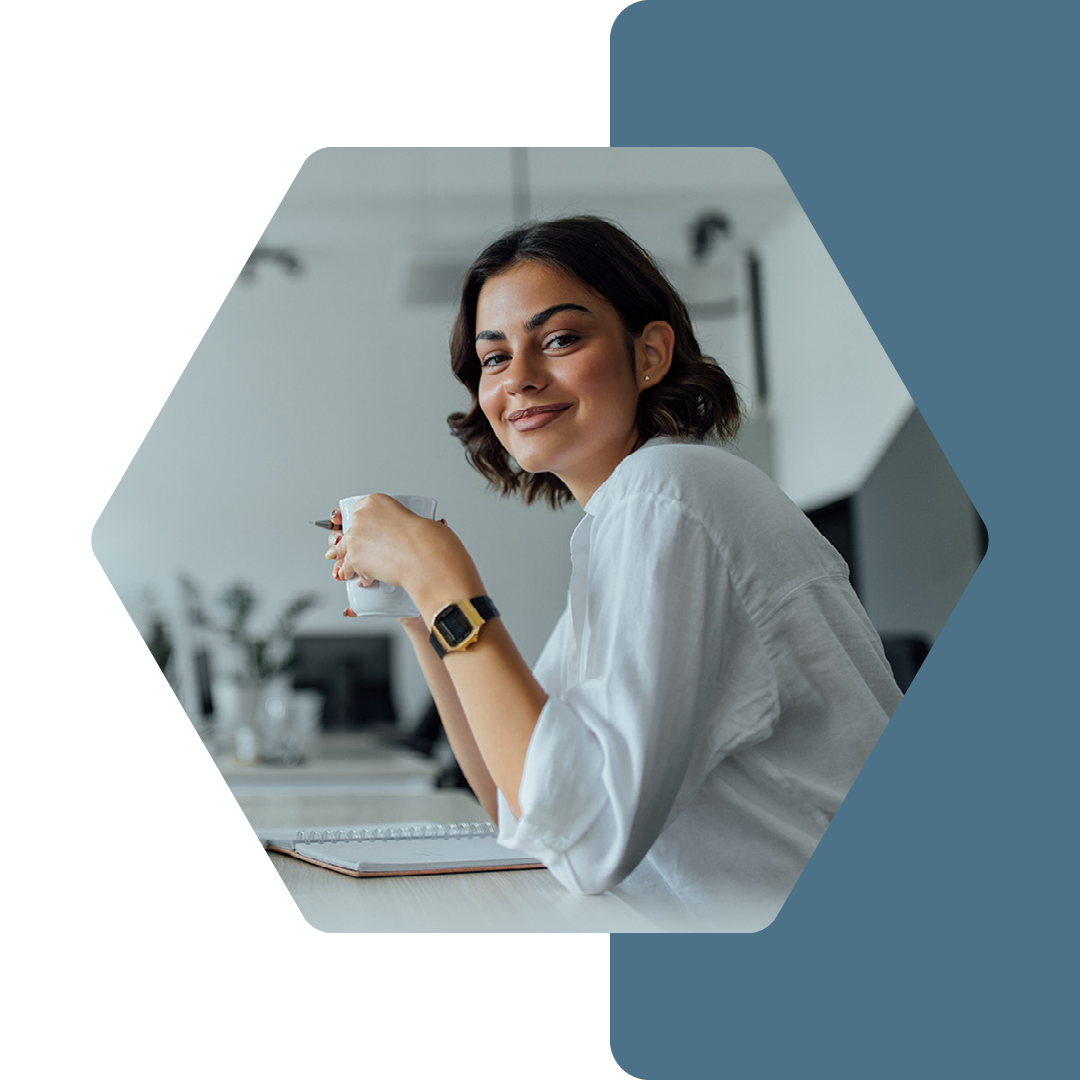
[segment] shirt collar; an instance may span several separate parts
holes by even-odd
[[[644,443],[634,451],[622,459],[611,473],[596,490],[582,509],[586,515],[594,516],[602,510],[605,500],[609,495],[613,487],[613,481],[623,467],[624,463],[632,456],[648,448],[663,445],[674,444],[680,442],[694,442],[698,440],[686,439],[680,440],[667,436],[655,436]]]

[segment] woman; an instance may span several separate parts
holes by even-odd
[[[588,893],[610,890],[670,927],[756,931],[772,921],[900,699],[879,642],[849,583],[846,565],[797,508],[762,473],[718,445],[738,427],[738,402],[728,377],[700,352],[684,305],[648,255],[613,224],[581,216],[518,228],[488,247],[469,270],[451,343],[453,369],[472,395],[472,410],[449,418],[472,463],[499,489],[556,504],[573,497],[586,513],[570,541],[573,566],[568,605],[532,672],[489,602],[478,568],[447,525],[415,517],[388,496],[373,496],[355,510],[351,530],[334,544],[335,574],[402,584],[422,616],[405,624],[459,763],[505,843],[539,857],[569,889]]]

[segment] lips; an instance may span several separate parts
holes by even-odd
[[[553,404],[551,405],[531,407],[526,409],[516,411],[506,416],[509,422],[547,412],[560,412],[570,407],[568,404]]]
[[[555,404],[544,406],[538,406],[516,411],[507,415],[506,420],[519,431],[530,430],[544,426],[556,418],[562,413],[570,408],[570,404]]]

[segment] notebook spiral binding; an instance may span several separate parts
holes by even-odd
[[[299,830],[296,835],[296,844],[330,843],[355,841],[428,839],[433,838],[465,838],[496,834],[497,828],[490,822],[471,822],[442,825],[374,827],[327,830]]]

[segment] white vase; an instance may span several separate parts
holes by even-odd
[[[216,750],[219,756],[234,755],[243,763],[252,763],[258,756],[257,733],[257,711],[259,704],[259,687],[255,684],[234,678],[214,678],[211,688],[214,712]]]
[[[254,716],[255,727],[257,731],[259,756],[265,761],[280,762],[284,756],[292,723],[291,682],[287,677],[269,679],[260,685]]]
[[[259,759],[260,742],[257,727],[252,723],[242,722],[236,726],[233,732],[233,753],[237,762],[242,765],[254,765]]]

